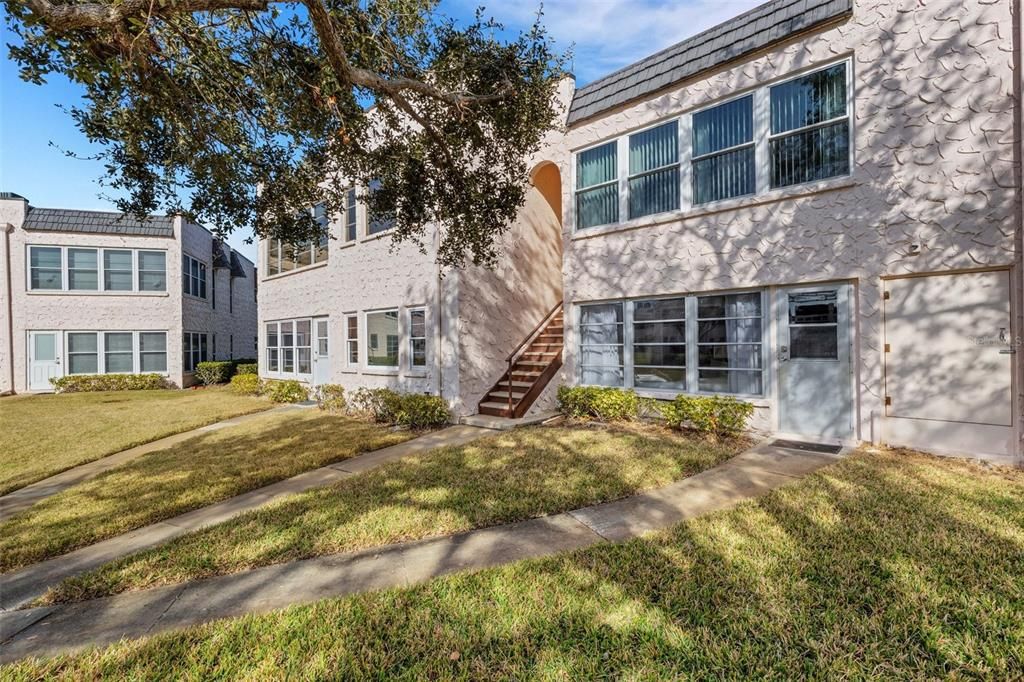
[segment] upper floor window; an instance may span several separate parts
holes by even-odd
[[[100,292],[157,292],[166,291],[166,255],[165,251],[51,246],[29,246],[29,289],[44,291]]]
[[[390,215],[369,215],[367,222],[367,235],[372,235],[384,232],[392,228],[395,222],[394,216]],[[369,190],[372,193],[378,191],[381,186],[380,181],[374,181],[370,183]]]
[[[851,170],[849,65],[845,61],[774,85],[758,88],[736,98],[575,153],[575,221],[577,230],[617,223],[739,197],[755,195],[775,189],[847,175]],[[680,128],[690,132],[680,137]]]
[[[584,228],[614,223],[619,221],[618,185],[617,180],[617,146],[614,141],[577,154],[576,183],[576,198],[577,228]]]
[[[755,156],[753,114],[753,96],[748,96],[695,113],[692,120],[692,197],[695,205],[754,193],[756,189]]]
[[[680,209],[680,176],[678,138],[678,121],[672,121],[630,136],[629,143],[628,213],[630,219]]]
[[[846,63],[841,63],[770,88],[771,133],[770,144],[771,168],[771,187],[776,188],[849,174],[849,137],[850,129]]]
[[[351,188],[346,192],[345,213],[345,227],[344,238],[346,242],[354,242],[357,238],[357,201],[355,188]]]
[[[183,258],[183,293],[199,298],[205,299],[207,296],[207,269],[206,264],[184,253]]]

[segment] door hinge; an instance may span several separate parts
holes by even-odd
[[[890,344],[886,343],[885,345],[884,343],[884,352],[888,353],[891,352],[891,348]]]
[[[884,402],[885,406],[891,406],[892,402],[892,400],[890,396],[885,396]]]
[[[883,300],[889,300],[890,298],[890,292],[888,291],[884,291],[883,294]]]

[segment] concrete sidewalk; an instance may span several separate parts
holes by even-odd
[[[92,479],[100,474],[138,458],[143,455],[164,449],[202,434],[254,420],[269,414],[304,408],[298,405],[286,405],[242,415],[142,444],[96,460],[82,464],[26,486],[0,497],[0,522],[42,500],[56,494],[74,485]]]
[[[840,457],[760,445],[714,468],[655,491],[562,514],[448,536],[266,567],[237,574],[62,606],[37,608],[0,614],[0,663],[31,655],[48,656],[229,617],[272,610],[296,604],[372,590],[413,584],[462,570],[475,569],[577,549],[610,540],[620,541],[756,497],[837,461]]]
[[[391,461],[440,447],[461,445],[494,432],[486,429],[460,425],[442,429],[396,445],[369,452],[244,493],[215,504],[189,512],[12,572],[0,575],[0,611],[12,611],[43,595],[53,585],[127,555],[156,546],[174,538],[205,526],[216,524],[289,495],[324,486]]]

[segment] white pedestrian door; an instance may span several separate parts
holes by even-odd
[[[313,363],[313,385],[320,385],[328,383],[330,378],[329,349],[329,342],[328,319],[314,319],[315,329],[315,337]]]
[[[29,336],[29,390],[36,391],[43,391],[52,390],[51,378],[63,376],[61,357],[60,333],[54,332],[30,331]]]
[[[780,432],[828,441],[849,440],[853,434],[853,409],[850,362],[849,287],[842,284],[784,289],[779,292],[778,309],[778,389]]]

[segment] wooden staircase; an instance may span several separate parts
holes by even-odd
[[[519,419],[524,415],[562,365],[562,355],[564,336],[562,301],[556,305],[507,359],[508,366],[505,373],[478,405],[478,413],[485,415]]]

